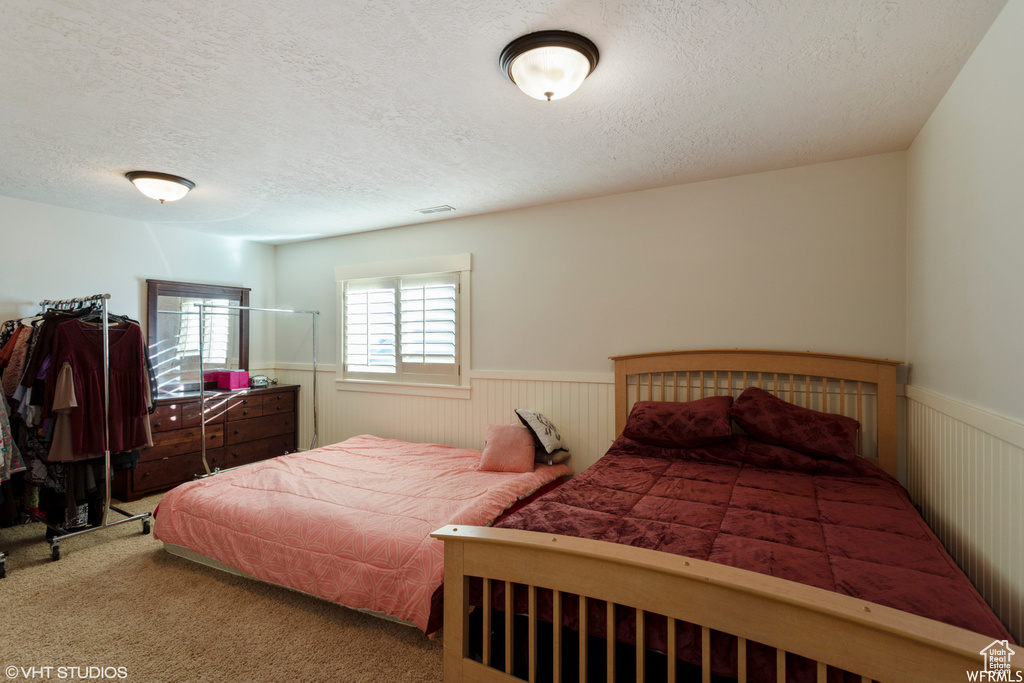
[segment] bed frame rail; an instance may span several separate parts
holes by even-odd
[[[512,681],[513,650],[528,650],[528,681],[537,680],[538,644],[537,589],[554,590],[554,622],[561,622],[561,596],[582,596],[637,609],[636,681],[645,681],[644,612],[668,617],[668,680],[675,681],[675,628],[681,623],[700,625],[702,649],[701,668],[703,682],[711,681],[710,632],[715,631],[738,637],[738,681],[747,681],[746,646],[753,641],[776,649],[777,680],[785,681],[786,652],[816,661],[817,681],[825,681],[830,666],[861,676],[862,681],[932,682],[942,680],[968,680],[968,673],[986,669],[981,651],[991,644],[991,638],[862,600],[744,570],[645,549],[578,538],[506,529],[447,526],[431,535],[445,542],[445,594],[444,665],[446,681]],[[510,590],[506,590],[505,618],[491,619],[490,591],[501,582],[526,587],[529,597],[528,632],[515,643]],[[488,667],[470,657],[470,612],[483,609],[483,630],[504,629],[505,653],[488,653],[484,637],[484,660],[503,668]],[[553,661],[552,681],[561,681],[560,629],[553,629],[553,642],[545,642]],[[484,608],[470,606],[470,580],[484,579]],[[586,680],[586,637],[580,637],[580,681]],[[613,680],[616,647],[607,648],[609,681]],[[1012,668],[1009,680],[1018,680],[1019,667]],[[586,619],[581,617],[582,631],[587,632]]]

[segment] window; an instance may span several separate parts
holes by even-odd
[[[403,384],[462,385],[463,344],[468,337],[468,308],[462,294],[469,277],[468,254],[464,258],[421,259],[353,267],[338,267],[338,277],[342,343],[341,380],[369,380]],[[438,265],[465,266],[464,270],[424,273],[427,268]],[[387,271],[388,276],[363,278],[350,276]],[[407,270],[410,274],[392,274],[399,270]]]

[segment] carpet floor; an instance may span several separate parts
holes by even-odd
[[[239,577],[169,555],[151,535],[142,535],[139,521],[63,541],[60,561],[52,562],[43,525],[35,524],[0,530],[0,549],[9,551],[7,579],[0,580],[0,615],[5,625],[0,641],[0,667],[10,680],[113,680],[134,683],[175,683],[197,681],[440,681],[442,677],[442,639],[429,640],[417,629],[370,616],[288,590]],[[133,514],[155,509],[159,495],[118,506]]]

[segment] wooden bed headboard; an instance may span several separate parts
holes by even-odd
[[[788,402],[825,412],[842,414],[857,419],[861,426],[858,436],[858,454],[875,462],[890,475],[897,476],[897,368],[901,365],[899,361],[804,352],[752,350],[695,350],[637,354],[611,357],[615,364],[615,434],[620,435],[635,401],[687,401],[715,395],[738,395],[749,386],[759,387]]]

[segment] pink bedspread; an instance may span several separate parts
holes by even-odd
[[[429,537],[431,531],[447,524],[488,525],[510,505],[552,480],[572,473],[566,465],[539,465],[530,473],[504,473],[477,471],[481,451],[385,439],[364,435],[307,452],[278,457],[177,487],[163,496],[156,515],[155,537],[163,542],[183,546],[256,577],[352,607],[377,611],[405,620],[426,631],[432,594],[443,582],[443,543]]]

